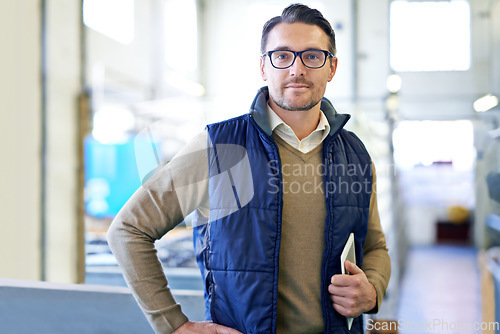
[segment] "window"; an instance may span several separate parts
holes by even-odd
[[[402,169],[411,169],[417,167],[428,167],[434,165],[441,165],[446,164],[459,171],[473,171],[474,152],[473,141],[474,134],[472,122],[465,120],[457,120],[455,121],[403,121],[399,122],[393,134],[394,152],[394,158],[398,167]]]
[[[84,0],[83,5],[84,24],[88,27],[122,44],[128,44],[132,42],[134,38],[134,0]]]
[[[467,120],[445,121],[402,121],[397,123],[393,134],[394,156],[398,180],[398,185],[402,201],[410,207],[422,209],[427,208],[433,208],[430,212],[459,205],[468,208],[473,208],[475,204],[474,187],[474,162],[475,158],[474,143],[474,128],[472,122]],[[419,239],[424,235],[429,235],[429,242],[433,237],[433,231],[430,224],[419,222],[416,224],[409,224],[410,234],[415,235]],[[431,221],[439,219],[439,217],[435,217]]]
[[[464,71],[469,69],[470,65],[470,8],[468,2],[464,0],[440,1],[402,1],[396,0],[391,3],[390,12],[390,59],[391,67],[396,71]]]
[[[198,59],[199,55],[198,42],[198,17],[196,0],[166,0],[164,8],[164,60],[166,65],[166,70],[164,75],[165,81],[170,87],[174,87],[178,90],[192,96],[202,96],[206,93],[204,86],[198,82],[199,78],[199,64]]]
[[[168,0],[165,5],[165,60],[169,67],[179,72],[191,72],[196,70],[198,66],[198,37],[197,10],[195,0]]]

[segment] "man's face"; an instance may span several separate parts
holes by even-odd
[[[267,82],[269,88],[271,108],[277,106],[283,109],[291,111],[306,110],[311,109],[319,103],[324,95],[326,88],[327,82],[331,81],[335,73],[337,62],[337,58],[327,59],[325,65],[321,68],[315,69],[307,68],[298,56],[291,67],[284,69],[277,69],[272,66],[268,57],[261,57],[261,73],[263,80]],[[273,28],[269,34],[266,49],[268,51],[283,49],[294,51],[301,51],[309,49],[314,49],[329,50],[329,39],[327,35],[319,26],[302,23],[291,23],[293,24],[280,23]]]

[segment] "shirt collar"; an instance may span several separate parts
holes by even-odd
[[[285,126],[291,130],[291,128],[276,114],[269,105],[267,106],[268,112],[268,117],[272,132],[273,131],[279,126],[283,124]],[[324,129],[325,136],[329,133],[330,129],[330,126],[327,118],[324,113],[320,109],[320,118],[318,124],[316,128],[313,132],[318,131],[323,131]]]

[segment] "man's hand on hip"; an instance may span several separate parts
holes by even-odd
[[[328,288],[331,295],[330,297],[333,303],[333,307],[336,311],[345,316],[350,318],[358,316],[365,312],[372,310],[376,305],[376,301],[377,295],[374,287],[368,280],[364,272],[353,263],[349,261],[345,261],[345,268],[352,275],[334,275],[331,279],[331,283]]]
[[[236,330],[220,325],[215,324],[212,322],[207,321],[203,322],[193,322],[189,321],[185,323],[171,334],[189,334],[193,333],[220,334],[243,334]]]

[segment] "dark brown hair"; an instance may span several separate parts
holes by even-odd
[[[292,4],[284,9],[281,15],[270,19],[264,24],[262,33],[261,44],[261,55],[265,52],[269,33],[278,23],[287,23],[289,24],[299,22],[307,24],[316,25],[322,29],[326,33],[330,40],[329,50],[334,56],[336,52],[335,34],[329,22],[324,17],[321,12],[302,4]]]

